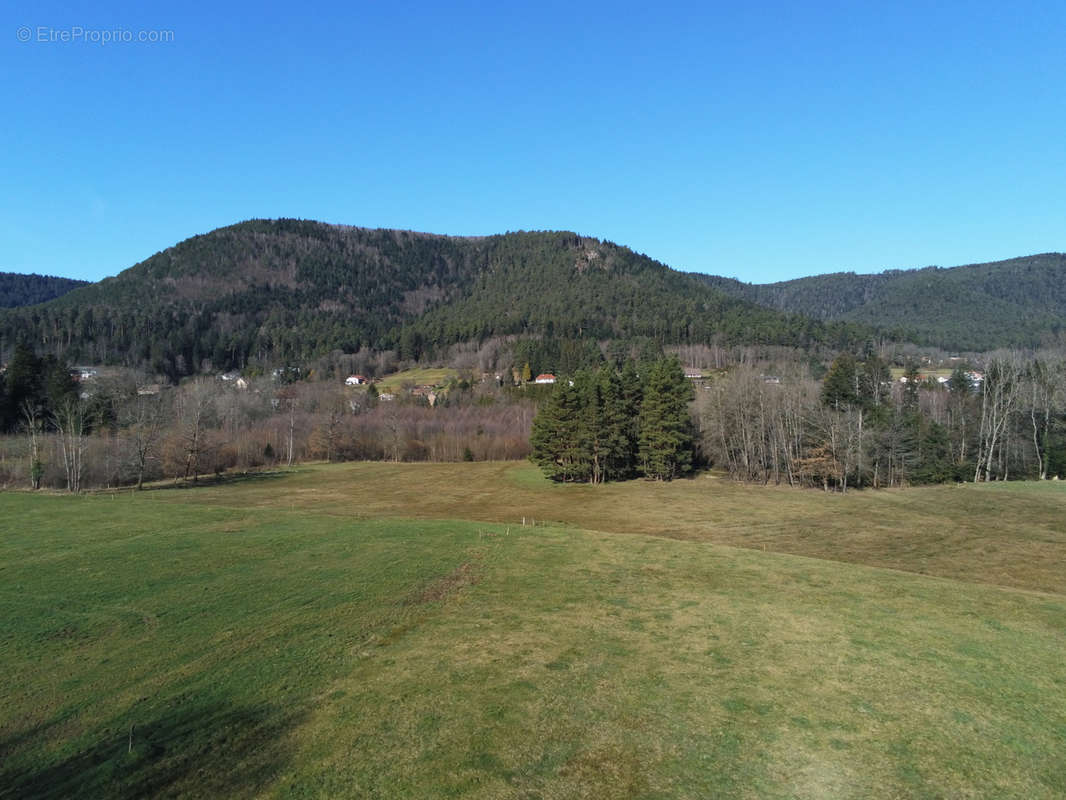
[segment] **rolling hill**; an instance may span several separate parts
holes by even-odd
[[[837,273],[766,285],[745,284],[732,279],[679,272],[625,247],[569,232],[519,232],[481,237],[452,237],[396,230],[359,228],[292,219],[246,221],[185,240],[112,277],[80,287],[38,305],[0,311],[0,343],[5,349],[22,336],[64,360],[144,366],[174,379],[206,369],[302,362],[334,350],[395,349],[404,358],[420,358],[452,344],[509,335],[558,342],[647,339],[660,344],[704,343],[782,345],[804,348],[851,349],[877,332],[888,338],[962,351],[1051,344],[1066,336],[1066,254],[1048,254],[948,269],[931,268],[866,275]]]
[[[979,351],[1011,346],[1034,347],[1061,341],[1066,329],[1066,253],[1047,253],[1002,261],[947,268],[930,267],[916,270],[892,270],[877,274],[834,273],[763,285],[746,284],[729,278],[698,276],[705,284],[728,294],[770,308],[826,320],[850,321],[869,325],[889,333],[893,338],[955,350]]]
[[[662,343],[705,342],[846,346],[869,334],[865,326],[823,322],[759,307],[618,245],[566,232],[522,232],[483,237],[451,237],[392,230],[354,228],[307,220],[251,220],[190,238],[112,277],[31,309],[15,309],[0,314],[0,334],[6,344],[27,333],[43,347],[68,360],[143,365],[175,377],[210,368],[240,367],[252,360],[276,363],[308,359],[336,349],[396,348],[406,357],[417,357],[452,343],[509,335],[579,340],[649,338]]]

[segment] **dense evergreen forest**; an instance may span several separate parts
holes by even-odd
[[[148,369],[174,380],[204,371],[298,363],[332,351],[395,350],[401,358],[430,358],[447,345],[502,336],[573,341],[645,337],[659,343],[745,343],[801,347],[847,347],[869,335],[867,326],[821,321],[765,309],[728,295],[626,248],[571,233],[538,232],[467,238],[346,227],[299,220],[252,220],[189,239],[119,274],[42,305],[0,312],[0,345],[6,353],[23,336],[37,349],[73,363],[114,364]]]
[[[826,320],[843,320],[871,325],[898,340],[959,351],[984,351],[1006,347],[1035,347],[1060,345],[1066,337],[1066,254],[1050,253],[996,262],[943,269],[935,267],[916,270],[894,270],[876,274],[834,273],[763,285],[748,284],[722,277],[699,276],[703,282],[728,294],[770,308]]]
[[[86,281],[34,274],[0,273],[0,308],[11,308],[34,305],[46,302],[61,296],[74,289],[88,285]]]

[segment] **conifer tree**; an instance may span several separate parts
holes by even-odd
[[[587,458],[587,462],[582,471],[587,471],[587,480],[593,483],[602,482],[604,461],[605,457],[602,426],[602,411],[597,384],[592,374],[587,369],[574,373],[573,378],[564,381],[574,392],[577,403],[575,436],[579,445],[574,454]]]
[[[563,482],[587,480],[591,473],[587,429],[583,424],[582,399],[576,386],[571,386],[568,381],[559,381],[548,400],[541,408],[533,422],[530,441],[531,445],[531,459],[541,467],[549,478]]]
[[[917,363],[912,361],[907,364],[904,376],[906,380],[904,387],[903,400],[904,409],[916,411],[918,407],[920,375]]]
[[[693,388],[686,378],[677,357],[650,364],[643,382],[643,395],[639,417],[639,463],[646,478],[658,480],[669,480],[691,471],[693,456],[693,432],[687,404],[693,397]]]
[[[858,374],[855,359],[851,354],[846,352],[839,355],[832,364],[824,380],[822,394],[822,399],[825,404],[839,411],[847,409],[858,401]]]
[[[32,349],[21,340],[16,346],[5,375],[6,401],[7,408],[4,409],[4,427],[9,430],[19,423],[22,406],[28,402],[36,406],[42,404],[42,387],[41,362]]]
[[[613,369],[604,366],[596,375],[602,411],[601,434],[604,447],[604,480],[614,480],[632,477],[636,451],[635,430],[636,408],[630,406],[623,378]],[[635,370],[632,374],[635,390],[639,391]]]

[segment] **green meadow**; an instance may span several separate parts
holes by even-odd
[[[449,380],[458,378],[459,374],[458,370],[447,368],[413,368],[388,375],[375,382],[375,385],[380,392],[392,392],[400,389],[406,385],[417,386],[427,385],[434,386],[445,383]]]
[[[325,465],[229,479],[197,487],[70,496],[0,494],[0,797],[581,798],[1066,797],[1066,486],[1051,483],[939,487],[830,496],[818,492],[738,485],[711,474],[669,484],[553,486],[525,463]]]

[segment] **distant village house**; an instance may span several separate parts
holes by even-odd
[[[535,381],[536,384],[554,384],[556,381],[556,375],[549,373],[544,373],[536,376]]]

